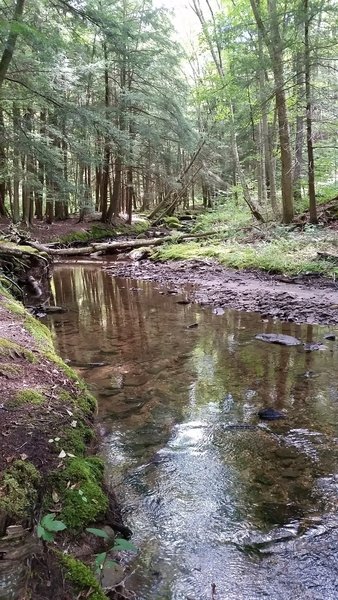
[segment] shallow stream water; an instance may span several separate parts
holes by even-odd
[[[336,600],[338,596],[338,488],[337,445],[338,401],[338,342],[322,340],[329,328],[265,321],[255,314],[210,309],[184,303],[184,296],[173,295],[155,283],[112,278],[97,265],[64,265],[55,267],[53,286],[56,304],[68,308],[66,314],[50,316],[49,325],[55,331],[59,353],[79,370],[99,401],[99,420],[104,438],[103,450],[112,484],[123,507],[125,522],[134,532],[133,541],[139,550],[137,557],[131,560],[127,584],[140,600],[292,600]],[[286,347],[268,344],[255,339],[255,335],[263,332],[283,333],[299,337],[303,342],[324,341],[326,350],[306,352],[302,346]],[[256,414],[261,407],[272,407],[286,413],[285,420],[262,422]]]

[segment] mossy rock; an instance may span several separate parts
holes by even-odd
[[[58,553],[60,562],[64,569],[66,578],[80,591],[87,592],[86,597],[91,600],[109,600],[96,578],[92,570],[82,562],[69,555]]]
[[[177,229],[181,228],[181,223],[177,217],[172,216],[168,216],[163,218],[163,221],[166,226],[173,229]]]
[[[0,481],[0,511],[8,515],[12,520],[19,519],[25,519],[30,517],[37,501],[38,491],[38,487],[41,481],[41,477],[32,463],[25,461],[17,460],[4,472]]]
[[[103,491],[103,481],[104,465],[102,460],[97,457],[92,457],[84,458],[77,457],[69,459],[66,468],[62,471],[54,473],[50,482],[53,489],[57,491],[61,499],[62,509],[60,518],[67,526],[69,530],[76,531],[80,531],[91,523],[96,521],[103,517],[107,510],[108,506],[108,500],[107,496]]]

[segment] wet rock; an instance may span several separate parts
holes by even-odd
[[[198,323],[193,323],[189,325],[188,324],[187,329],[190,329],[198,327]]]
[[[149,257],[150,252],[149,249],[145,248],[138,248],[140,249],[135,249],[131,251],[128,255],[128,257],[132,260],[139,261]]]
[[[255,339],[266,342],[274,344],[278,344],[288,346],[296,346],[301,345],[302,342],[298,339],[292,336],[281,334],[268,334],[262,333],[264,334],[259,334],[255,336]]]
[[[328,334],[323,337],[327,340],[331,341],[335,341],[336,339],[336,335],[331,333]]]
[[[277,448],[274,452],[274,454],[277,458],[285,460],[297,459],[297,454],[296,454],[294,449],[287,447],[282,446]]]
[[[317,343],[305,343],[304,346],[304,350],[307,352],[318,351],[322,351],[327,349],[327,346],[323,345],[325,344]]]
[[[141,386],[146,384],[148,380],[148,378],[146,374],[135,374],[129,373],[124,375],[124,385],[133,387],[134,386]]]
[[[261,419],[268,420],[273,420],[282,419],[286,418],[286,415],[282,412],[272,408],[263,408],[265,409],[261,409],[258,411],[258,415]]]
[[[254,430],[258,427],[255,425],[243,423],[236,423],[234,424],[229,424],[225,426],[224,425],[224,430]]]
[[[106,565],[104,565],[101,575],[102,587],[105,589],[111,589],[116,587],[124,578],[124,570],[122,566],[118,564],[113,565],[115,566],[110,566],[108,560]]]
[[[187,305],[191,303],[191,301],[187,299],[182,299],[177,301],[176,300],[176,304]]]
[[[225,311],[222,307],[218,307],[214,308],[212,312],[214,313],[212,314],[218,315],[222,315],[226,312]]]

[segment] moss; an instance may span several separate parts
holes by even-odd
[[[0,338],[0,356],[9,356],[14,358],[15,356],[25,358],[29,362],[33,364],[37,362],[37,359],[35,355],[24,347],[20,345],[5,338]]]
[[[26,310],[22,304],[13,300],[6,300],[8,301],[4,302],[4,307],[13,314],[22,315],[26,315],[27,311]]]
[[[59,558],[61,563],[65,570],[66,578],[70,581],[81,591],[87,591],[91,590],[91,593],[85,595],[87,599],[94,600],[107,600],[107,597],[91,569],[82,562],[68,555],[59,553]]]
[[[53,347],[53,349],[46,352],[45,356],[48,360],[52,362],[62,370],[67,377],[73,381],[78,382],[79,382],[79,377],[75,370],[70,367],[63,361],[61,357],[56,354]]]
[[[41,349],[46,350],[53,351],[54,349],[52,337],[51,333],[47,327],[31,316],[27,316],[24,322],[24,327],[28,333],[30,333],[36,341]]]
[[[45,403],[46,397],[40,391],[31,389],[24,389],[17,392],[13,402],[16,406],[24,404],[34,404],[39,405]]]
[[[62,504],[62,509],[60,518],[67,526],[71,531],[80,531],[89,524],[103,517],[108,507],[108,499],[102,488],[103,484],[103,461],[97,457],[81,458],[77,457],[75,458],[70,458],[66,467],[63,471],[59,472],[53,474],[51,484],[53,489],[58,491]]]
[[[22,368],[18,365],[13,365],[9,363],[0,363],[0,376],[2,376],[6,377],[10,379],[14,379],[22,373]]]
[[[58,395],[58,397],[61,402],[68,403],[72,403],[73,401],[73,397],[69,392],[65,390],[61,390]]]
[[[89,428],[85,426],[81,423],[78,423],[76,428],[70,427],[66,429],[66,430],[59,434],[60,440],[55,446],[58,451],[64,450],[67,452],[78,455],[84,455],[86,450],[86,446],[90,443],[94,436],[93,431]]]
[[[163,218],[163,221],[166,226],[173,229],[177,229],[181,227],[182,226],[181,223],[177,217],[172,216],[168,216]]]
[[[21,245],[19,246],[16,244],[12,242],[2,239],[1,241],[0,239],[0,244],[5,246],[8,249],[10,249],[18,251],[18,250],[22,253],[24,253],[39,256],[48,258],[48,254],[45,252],[39,250],[30,246]]]
[[[77,242],[88,242],[102,240],[107,238],[111,238],[116,236],[116,229],[111,227],[95,225],[88,230],[74,231],[59,237],[59,242],[65,244],[69,244]]]
[[[97,402],[95,398],[88,390],[84,389],[82,389],[79,396],[78,397],[75,402],[78,407],[86,414],[91,414],[95,412],[97,407]]]
[[[34,509],[37,498],[37,489],[41,479],[40,475],[32,463],[26,461],[16,460],[12,466],[5,471],[0,482],[0,511],[3,511],[13,519],[20,519],[29,517]]]

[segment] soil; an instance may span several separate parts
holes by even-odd
[[[259,271],[240,271],[223,267],[211,260],[193,260],[189,261],[171,261],[164,263],[147,261],[133,262],[114,262],[106,268],[111,275],[116,276],[155,281],[167,288],[163,293],[176,294],[184,291],[189,301],[216,308],[231,309],[260,313],[263,318],[274,318],[289,322],[338,325],[338,283],[320,276],[301,276],[292,278],[279,275],[273,275]]]

